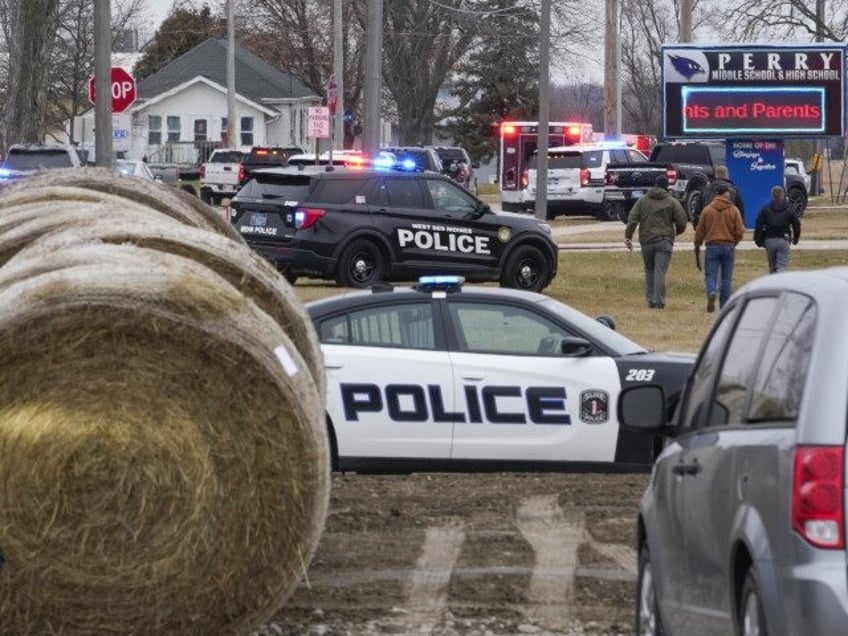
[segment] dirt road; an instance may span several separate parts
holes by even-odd
[[[636,563],[634,546],[636,509],[648,475],[522,474],[427,475],[391,476],[335,475],[328,524],[307,576],[281,612],[256,635],[324,636],[393,634],[464,635],[615,635],[632,633]]]

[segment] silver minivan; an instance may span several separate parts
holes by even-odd
[[[665,401],[661,387],[644,385],[623,391],[617,404],[622,425],[650,434],[665,433],[668,442],[654,464],[651,481],[641,501],[637,534],[639,561],[636,632],[645,635],[843,635],[848,633],[848,563],[846,559],[846,423],[848,416],[848,267],[771,274],[744,285],[723,309],[702,348],[670,425],[665,425]]]

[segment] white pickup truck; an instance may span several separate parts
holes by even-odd
[[[207,162],[202,164],[200,174],[200,196],[203,201],[210,204],[217,205],[221,203],[222,199],[234,197],[239,188],[242,166],[242,160],[245,154],[241,149],[216,149],[210,155]]]

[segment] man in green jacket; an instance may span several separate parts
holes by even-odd
[[[625,245],[632,250],[632,237],[638,225],[639,239],[644,266],[646,286],[646,299],[648,307],[662,309],[665,305],[665,276],[671,260],[674,238],[685,231],[688,220],[687,216],[680,202],[668,193],[668,179],[664,176],[658,176],[655,181],[655,185],[637,201],[630,211],[625,232]]]

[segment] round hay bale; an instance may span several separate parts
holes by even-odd
[[[0,554],[0,622],[3,634],[247,634],[275,612],[303,575],[319,539],[328,504],[329,458],[320,398],[305,363],[277,323],[211,269],[179,255],[131,246],[88,243],[27,259],[21,252],[0,269]]]
[[[43,188],[64,187],[81,188],[118,198],[100,198],[118,205],[128,200],[164,213],[195,227],[204,227],[239,241],[243,241],[241,235],[221,213],[197,198],[170,185],[154,182],[123,178],[104,168],[87,168],[82,170],[70,168],[58,170],[43,171],[17,184],[5,188],[0,196],[0,209],[40,198],[44,200],[51,196],[53,200],[66,195],[57,191],[50,193],[39,193]]]
[[[191,259],[208,267],[254,301],[282,327],[306,362],[320,395],[325,395],[325,371],[319,340],[311,320],[292,287],[267,261],[246,245],[206,231],[163,221],[155,215],[146,217],[134,214],[113,215],[108,217],[98,214],[96,209],[72,207],[71,211],[55,210],[50,214],[36,216],[4,234],[0,223],[0,265],[19,252],[22,258],[38,259],[71,246],[94,240],[111,244],[132,244],[139,247],[172,253]]]

